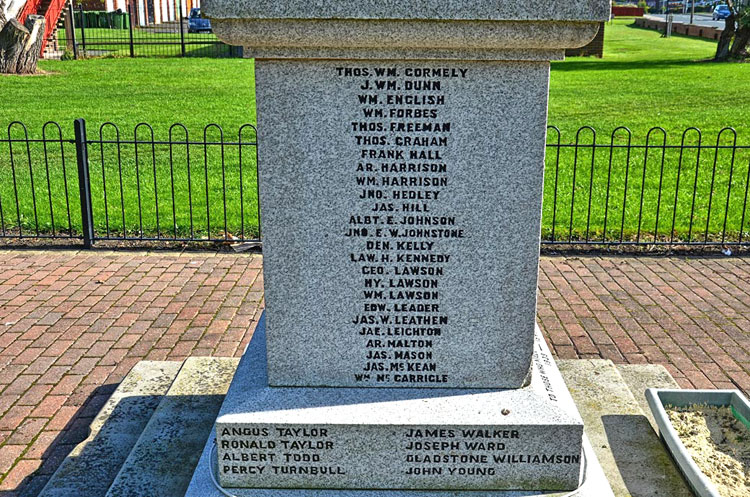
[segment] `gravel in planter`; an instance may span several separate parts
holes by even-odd
[[[714,483],[722,497],[750,497],[750,429],[734,416],[731,407],[720,407],[701,405],[695,405],[687,407],[666,406],[666,411],[674,428],[688,452],[702,472]]]

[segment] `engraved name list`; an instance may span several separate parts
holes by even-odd
[[[468,69],[443,67],[350,67],[335,67],[335,77],[342,78],[356,86],[357,119],[345,124],[347,136],[353,141],[358,155],[351,158],[352,208],[344,220],[344,236],[355,241],[349,259],[361,279],[361,306],[351,320],[354,330],[361,338],[361,370],[354,372],[355,382],[375,384],[421,384],[438,386],[449,381],[449,374],[443,371],[438,360],[441,340],[455,323],[451,323],[443,307],[441,281],[450,269],[451,262],[456,256],[452,243],[467,236],[460,217],[446,209],[442,200],[451,194],[451,169],[449,152],[454,128],[445,109],[453,82],[467,77]]]

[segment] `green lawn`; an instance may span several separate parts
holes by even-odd
[[[255,122],[253,61],[240,59],[173,58],[107,58],[76,61],[44,61],[39,65],[50,74],[31,77],[0,77],[1,93],[13,95],[13,99],[0,109],[0,123],[19,120],[25,123],[32,138],[41,138],[43,124],[49,119],[61,123],[65,139],[73,137],[72,121],[78,117],[86,118],[89,140],[117,141],[116,130],[105,122],[117,123],[121,141],[133,140],[135,125],[147,121],[153,128],[156,142],[168,139],[171,125],[178,121],[187,128],[190,142],[201,141],[206,124],[217,123],[223,128],[225,140],[237,142],[240,125]],[[156,233],[158,204],[160,234],[167,236],[207,235],[210,220],[212,236],[224,236],[224,197],[222,184],[226,184],[227,231],[234,235],[253,235],[258,231],[254,147],[242,146],[242,200],[240,204],[240,173],[239,146],[224,147],[224,176],[221,165],[222,149],[217,145],[191,145],[189,163],[187,146],[139,145],[137,158],[133,144],[122,144],[119,149],[122,170],[118,166],[118,146],[114,144],[89,146],[93,205],[97,232],[115,234],[122,232],[123,220],[129,234],[152,236]],[[37,204],[33,205],[27,155],[24,143],[13,143],[19,203],[17,211],[7,144],[0,143],[0,196],[6,228],[17,226],[19,217],[24,228],[51,231],[50,203],[57,229],[68,228],[68,218],[65,185],[67,179],[73,228],[80,227],[75,151],[73,144],[49,147],[50,189],[46,182],[47,169],[41,143],[30,144]],[[212,126],[207,131],[207,142],[217,142],[221,131]],[[138,141],[150,140],[150,130],[142,125],[138,130]],[[180,128],[173,128],[173,140],[185,141],[185,132]],[[24,138],[23,130],[16,124],[10,132],[14,139]],[[251,130],[245,129],[242,142],[255,141]],[[56,128],[47,126],[47,137],[57,138]],[[1,126],[0,138],[7,137],[5,124]],[[172,176],[174,180],[174,214],[172,202]],[[62,175],[63,154],[67,178]],[[170,168],[170,151],[175,167]],[[105,185],[107,197],[106,209],[104,202]],[[120,194],[120,173],[123,187]]]
[[[569,134],[583,126],[592,126],[603,135],[609,135],[617,126],[628,126],[643,142],[647,129],[659,125],[677,138],[688,127],[695,126],[714,134],[724,126],[733,126],[746,137],[746,143],[750,141],[750,98],[750,64],[718,64],[707,62],[715,52],[717,42],[675,35],[670,38],[661,38],[659,32],[632,27],[632,20],[619,19],[605,27],[605,54],[603,59],[589,58],[573,58],[552,64],[549,122]]]
[[[572,144],[581,125],[596,128],[598,144],[608,144],[614,128],[625,125],[633,132],[632,143],[644,145],[649,128],[660,125],[667,132],[667,145],[679,144],[682,131],[693,125],[703,130],[703,145],[715,145],[718,131],[725,126],[736,127],[741,145],[750,145],[748,91],[750,87],[750,64],[716,64],[704,62],[714,54],[715,42],[676,36],[665,40],[656,32],[631,27],[629,19],[607,24],[605,58],[572,58],[552,65],[549,122],[562,130],[561,143]],[[101,124],[114,121],[120,128],[120,140],[132,140],[134,126],[144,121],[153,125],[156,141],[167,139],[170,125],[178,121],[187,127],[191,141],[201,140],[206,123],[220,123],[228,140],[236,140],[239,125],[254,122],[253,64],[251,60],[194,58],[107,58],[76,61],[42,61],[39,66],[49,74],[32,77],[0,77],[0,92],[11,96],[0,109],[0,140],[7,136],[5,126],[16,119],[27,124],[31,138],[39,138],[46,120],[59,121],[67,138],[73,137],[72,120],[80,116],[87,120],[90,138],[98,138]],[[750,159],[749,149],[738,149],[732,166],[732,151],[703,149],[698,162],[695,149],[684,152],[681,165],[679,150],[654,148],[633,150],[629,159],[622,148],[614,152],[611,163],[608,149],[598,149],[592,161],[591,147],[579,149],[574,169],[575,149],[561,149],[559,171],[554,170],[555,149],[548,150],[543,227],[544,237],[551,238],[554,223],[555,236],[567,238],[572,223],[572,237],[603,236],[607,216],[606,236],[611,239],[638,237],[638,217],[643,215],[640,228],[647,240],[656,229],[659,238],[671,237],[673,221],[677,238],[702,238],[706,224],[711,238],[723,230],[725,213],[729,235],[736,237],[743,221],[742,209]],[[257,232],[254,147],[243,146],[241,165],[238,145],[225,147],[223,175],[220,147],[195,145],[184,147],[139,145],[137,154],[132,144],[90,146],[96,230],[118,232],[156,234],[157,210],[161,234],[183,236],[191,234],[191,211],[184,207],[192,200],[192,231],[206,235],[209,217],[213,236],[223,236],[224,222],[232,234]],[[74,148],[70,143],[54,150],[45,165],[41,143],[28,146],[37,197],[35,221],[27,152],[23,143],[14,143],[12,169],[7,143],[0,143],[0,204],[6,228],[15,228],[20,217],[23,228],[51,231],[50,203],[57,228],[68,227],[64,182],[73,198],[78,198]],[[80,223],[77,202],[73,200],[70,218],[75,230]],[[114,127],[105,126],[102,137],[116,142]],[[581,132],[580,144],[592,144],[591,131]],[[652,132],[650,145],[662,144],[663,134]],[[149,129],[139,127],[139,140],[150,139]],[[16,125],[10,133],[15,140],[24,134]],[[626,134],[620,130],[615,143],[627,143]],[[227,184],[226,218],[221,184]],[[13,189],[12,173],[15,167],[19,192]],[[209,142],[218,137],[218,129],[209,129]],[[724,132],[721,144],[731,144],[731,136]],[[175,128],[174,137],[183,140],[184,132]],[[697,144],[694,131],[685,142]],[[62,154],[66,162],[66,178],[62,174]],[[556,210],[554,204],[556,180],[558,185]],[[744,219],[744,231],[748,231],[749,219]],[[48,136],[57,136],[49,125]],[[175,167],[168,165],[171,152]],[[50,188],[45,178],[49,167]],[[585,221],[590,208],[591,222]]]
[[[49,73],[43,76],[23,77],[0,76],[0,89],[3,95],[13,95],[0,106],[0,124],[19,119],[29,126],[31,132],[38,136],[41,132],[41,125],[49,120],[55,120],[70,129],[73,119],[81,117],[87,120],[90,129],[95,129],[105,122],[113,122],[131,134],[135,125],[145,121],[153,125],[158,132],[166,133],[166,128],[176,122],[184,123],[192,132],[201,131],[207,123],[216,123],[235,133],[240,124],[255,122],[253,61],[244,59],[224,59],[167,57],[169,58],[109,58],[74,61],[41,61],[40,68]]]

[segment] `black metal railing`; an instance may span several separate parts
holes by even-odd
[[[134,12],[132,3],[126,12],[99,12],[75,10],[69,5],[64,14],[65,20],[50,41],[44,57],[49,59],[112,56],[135,57],[168,56],[197,57],[242,57],[242,48],[228,45],[220,41],[210,29],[199,31],[191,28],[189,12],[182,12],[182,2],[178,0],[170,0],[169,7],[165,13],[173,16],[175,20],[165,20],[155,24],[152,18],[142,12]]]
[[[68,139],[59,124],[52,122],[44,124],[39,138],[31,137],[28,128],[20,122],[11,123],[7,129],[7,137],[0,138],[0,182],[0,238],[79,238],[86,247],[103,240],[205,242],[260,241],[260,226],[257,186],[257,136],[255,126],[243,125],[237,130],[237,140],[227,140],[221,126],[211,124],[203,128],[200,139],[192,140],[187,127],[181,124],[172,125],[161,139],[152,127],[145,123],[138,124],[127,138],[114,123],[105,123],[90,137],[83,119],[74,122],[74,139]]]
[[[191,132],[181,123],[159,131],[144,122],[125,132],[113,123],[106,123],[89,133],[83,120],[78,119],[71,134],[55,122],[48,122],[34,134],[20,121],[9,124],[6,136],[0,133],[0,238],[64,238],[81,240],[86,247],[100,240],[203,242],[259,241],[261,231],[257,185],[257,131],[251,124],[240,127],[230,141],[220,126],[212,124]],[[740,145],[735,129],[725,128],[707,138],[696,128],[687,129],[673,141],[662,128],[652,128],[639,143],[626,127],[617,128],[602,141],[592,127],[581,127],[575,134],[565,135],[551,126],[548,135],[541,241],[547,248],[569,246],[616,247],[750,246],[750,214],[747,201],[750,188],[750,145]]]
[[[8,127],[8,139],[0,138],[0,144],[7,146],[5,156],[0,151],[0,237],[37,238],[81,238],[74,228],[75,206],[71,199],[71,184],[76,170],[71,168],[76,158],[65,151],[70,141],[63,138],[62,128],[56,122],[48,122],[43,126],[41,138],[31,139],[26,126],[19,122],[13,122]],[[17,138],[11,138],[14,133]]]
[[[669,140],[668,133],[661,127],[652,128],[647,132],[644,144],[633,144],[633,132],[625,127],[617,127],[603,144],[598,142],[596,131],[590,127],[579,128],[572,142],[563,140],[561,132],[555,127],[548,127],[547,160],[542,240],[545,245],[663,245],[667,246],[750,245],[750,220],[748,216],[748,188],[750,184],[750,146],[739,145],[736,130],[725,127],[707,142],[699,128],[689,128],[682,133],[677,142]]]

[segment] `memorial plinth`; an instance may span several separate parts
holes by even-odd
[[[266,307],[265,318],[246,353],[216,425],[219,482],[230,487],[301,489],[575,490],[581,478],[583,424],[572,402],[558,402],[567,392],[535,328],[535,316],[550,60],[563,58],[564,49],[586,45],[609,14],[609,2],[507,2],[442,0],[295,2],[205,0],[204,9],[220,39],[245,48],[245,55],[255,59]]]
[[[534,380],[529,387],[509,390],[441,389],[269,387],[266,374],[265,323],[262,319],[235,375],[244,380],[233,383],[216,424],[218,467],[223,486],[264,488],[415,489],[464,490],[519,489],[571,490],[577,487],[581,476],[583,423],[540,335],[535,343]]]

